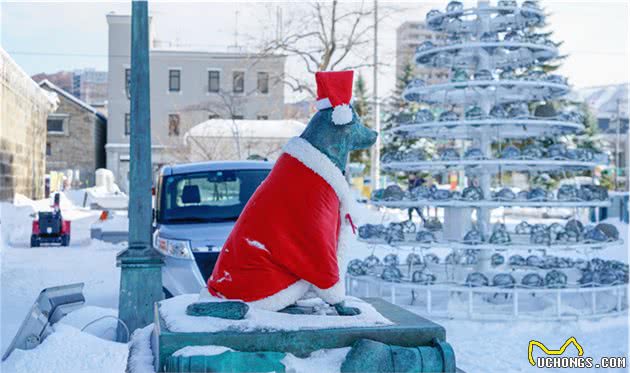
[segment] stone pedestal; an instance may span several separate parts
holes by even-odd
[[[436,361],[447,371],[455,371],[455,357],[453,351],[445,341],[446,337],[445,329],[439,325],[385,301],[379,298],[363,298],[383,316],[392,321],[393,325],[342,328],[310,329],[287,331],[274,331],[258,330],[242,332],[228,330],[210,333],[196,333],[174,332],[169,329],[160,315],[159,304],[155,307],[155,326],[152,343],[155,365],[159,371],[164,371],[165,367],[190,367],[190,363],[182,364],[182,358],[171,356],[177,351],[188,346],[224,346],[243,353],[260,352],[271,353],[275,352],[290,353],[299,357],[305,357],[316,350],[349,347],[361,340],[371,340],[389,345],[429,350],[424,356],[435,356]],[[193,365],[203,364],[204,358],[197,356],[188,359],[197,362]],[[214,364],[211,357],[207,357],[208,364]],[[425,364],[436,363],[425,361]]]

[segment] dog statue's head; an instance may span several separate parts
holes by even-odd
[[[340,125],[333,122],[332,118],[333,112],[332,108],[320,110],[312,117],[303,133],[299,136],[304,139],[324,154],[343,172],[345,169],[348,156],[351,151],[369,148],[376,140],[378,134],[364,125],[354,109],[351,105],[352,115],[352,120],[345,124]]]

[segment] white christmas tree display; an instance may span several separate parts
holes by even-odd
[[[545,15],[537,2],[501,0],[495,6],[485,1],[468,10],[458,1],[451,1],[445,11],[433,10],[426,15],[427,26],[434,31],[447,34],[446,43],[440,46],[428,40],[417,48],[414,61],[420,65],[451,70],[451,81],[428,85],[420,79],[413,80],[402,93],[405,100],[430,105],[431,109],[423,109],[404,116],[388,133],[400,139],[429,139],[442,146],[435,156],[416,145],[383,154],[383,169],[400,177],[413,175],[405,186],[394,184],[373,193],[370,203],[375,206],[409,211],[409,220],[387,224],[365,225],[359,228],[360,239],[374,245],[389,245],[391,253],[381,258],[374,254],[364,259],[353,259],[348,266],[348,290],[354,294],[389,296],[393,302],[410,302],[426,307],[427,313],[469,317],[517,317],[560,318],[619,314],[627,309],[628,265],[619,261],[600,259],[597,254],[603,249],[619,248],[623,241],[614,225],[589,221],[589,211],[610,205],[607,189],[593,183],[580,183],[588,172],[608,161],[606,155],[594,149],[575,146],[575,135],[584,132],[583,115],[572,106],[555,103],[571,90],[565,78],[548,72],[548,65],[558,57],[558,48],[541,29],[545,24]],[[452,183],[450,189],[422,179],[427,173],[431,181],[451,174]],[[411,221],[411,217],[417,211],[422,220]],[[406,251],[409,255],[402,261],[398,255]],[[432,216],[422,212],[428,208]],[[557,217],[548,221],[545,216]]]

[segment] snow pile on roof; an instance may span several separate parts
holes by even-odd
[[[361,327],[384,325],[389,325],[393,323],[381,315],[369,304],[357,298],[348,297],[346,304],[351,307],[358,307],[361,311],[360,315],[343,317],[326,315],[294,315],[251,308],[244,320],[231,320],[209,317],[198,317],[186,315],[185,310],[188,305],[199,301],[199,296],[195,294],[187,294],[168,299],[160,302],[160,314],[169,330],[175,332],[216,332],[230,329],[243,331],[266,330],[281,330],[290,331],[312,329]],[[323,301],[318,300],[322,308],[327,307]]]
[[[211,119],[194,126],[185,134],[185,138],[189,136],[198,137],[235,137],[236,133],[240,138],[289,138],[298,136],[305,130],[305,125],[299,121],[293,120],[242,120],[220,119]]]
[[[113,342],[98,338],[90,334],[82,332],[78,329],[67,325],[57,324],[54,328],[54,332],[44,340],[42,344],[31,350],[14,350],[7,360],[2,363],[0,370],[4,372],[20,373],[43,372],[87,372],[94,373],[125,372],[128,350],[127,344]]]
[[[590,87],[577,90],[575,93],[576,98],[581,101],[584,101],[593,109],[598,117],[609,117],[616,116],[618,102],[623,116],[628,117],[628,89],[629,83],[621,83],[623,84],[618,84],[602,86]]]
[[[106,121],[106,117],[100,112],[92,106],[81,100],[70,93],[59,87],[47,79],[45,79],[38,83],[40,87],[46,86],[50,89],[60,94],[69,100]]]

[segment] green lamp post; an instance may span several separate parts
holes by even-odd
[[[129,247],[118,254],[117,265],[121,267],[121,274],[119,300],[119,318],[127,325],[130,332],[147,325],[153,322],[153,307],[155,302],[163,298],[161,270],[163,262],[160,256],[151,248],[152,198],[151,191],[152,183],[150,117],[149,51],[148,2],[133,0],[132,4],[131,45],[130,113],[131,123],[130,146],[130,176],[129,221]],[[122,340],[126,331],[119,326],[117,331],[118,339]]]

